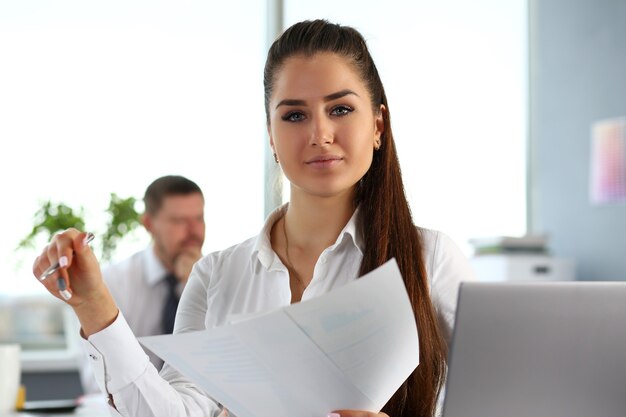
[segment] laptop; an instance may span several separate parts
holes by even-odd
[[[461,284],[442,417],[626,417],[626,282],[579,282],[501,282],[497,283],[469,282]]]

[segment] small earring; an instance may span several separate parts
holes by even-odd
[[[381,146],[381,142],[380,139],[376,139],[375,143],[374,150],[377,151],[379,150]]]
[[[279,163],[279,161],[276,153],[274,151],[273,156],[276,163]]]

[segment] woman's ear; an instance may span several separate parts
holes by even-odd
[[[382,103],[379,110],[375,116],[375,132],[376,138],[378,141],[384,132],[385,128],[385,117],[384,117],[386,110],[385,106]]]
[[[275,162],[277,163],[279,162],[277,156],[275,145],[273,140],[272,129],[271,131],[271,126],[268,122],[267,127],[267,131],[269,139],[269,144],[274,157]]]
[[[270,124],[268,123],[266,126],[269,139],[269,143],[271,148],[274,153],[275,151],[273,139],[271,128]]]
[[[268,129],[269,143],[271,150],[274,160],[278,165],[279,162],[274,144],[273,138],[268,124]]]
[[[268,136],[270,138],[270,142],[271,144],[273,140],[272,137],[272,133],[271,124],[268,120],[266,123],[266,128]]]

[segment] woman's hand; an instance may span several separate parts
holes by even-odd
[[[366,411],[352,410],[338,410],[328,414],[328,417],[390,417],[385,413],[381,412],[379,413],[375,413]]]
[[[98,262],[86,240],[87,234],[74,229],[69,229],[56,235],[35,260],[33,267],[33,274],[39,279],[47,268],[58,262],[60,269],[45,278],[41,282],[52,295],[68,303],[75,311],[81,323],[82,329],[86,336],[101,330],[111,324],[117,316],[118,310],[103,280]]]

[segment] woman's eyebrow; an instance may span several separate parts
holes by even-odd
[[[324,102],[326,102],[338,99],[348,95],[354,95],[359,97],[357,93],[349,89],[345,89],[340,91],[333,93],[323,97]],[[306,104],[306,100],[296,99],[283,99],[275,106],[275,110],[282,105],[293,106],[302,106]]]
[[[349,89],[345,89],[334,93],[333,93],[324,97],[324,101],[326,102],[338,99],[348,95],[354,95],[358,97],[359,97],[358,94],[353,91]]]
[[[275,109],[283,105],[292,106],[302,106],[306,104],[307,103],[303,100],[297,99],[284,99],[279,102],[275,107]]]

